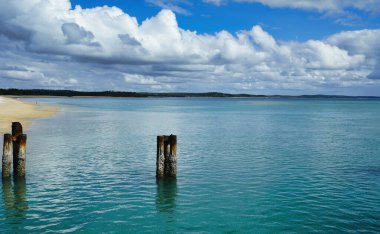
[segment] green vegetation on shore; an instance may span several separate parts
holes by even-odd
[[[159,93],[141,92],[133,92],[111,91],[84,91],[62,90],[33,89],[0,89],[0,95],[25,96],[52,96],[75,97],[82,97],[86,96],[95,97],[137,97],[141,98],[146,97],[215,97],[238,98],[306,98],[310,99],[314,98],[342,98],[340,99],[349,98],[357,98],[376,99],[380,99],[380,97],[370,96],[354,96],[332,95],[302,95],[298,96],[276,95],[263,95],[241,94],[232,94],[217,92],[194,93],[178,92]]]

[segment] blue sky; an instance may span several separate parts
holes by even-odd
[[[380,4],[373,0],[312,0],[152,0],[16,0],[12,1],[0,0],[0,88],[37,88],[91,90],[149,91],[154,92],[200,92],[215,91],[235,93],[270,94],[315,94],[380,95]]]
[[[380,28],[380,18],[378,14],[347,8],[345,13],[332,13],[290,8],[273,8],[259,3],[231,2],[227,4],[218,5],[210,4],[199,0],[197,1],[185,1],[174,5],[183,8],[186,12],[177,12],[177,19],[180,27],[202,33],[214,33],[222,30],[226,30],[232,33],[242,30],[249,29],[254,25],[260,25],[267,31],[276,38],[282,40],[297,40],[322,39],[330,35],[341,31]],[[136,17],[140,22],[157,14],[162,8],[152,1],[120,0],[73,0],[71,4],[81,6],[87,8],[106,5],[111,6],[116,6],[122,9],[127,13]],[[177,2],[175,1],[166,1],[169,2]]]

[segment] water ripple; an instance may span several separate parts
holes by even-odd
[[[34,126],[28,134],[28,150],[27,179],[23,181],[2,180],[0,209],[0,233],[84,233],[163,232],[194,232],[321,233],[378,233],[380,229],[380,142],[379,137],[380,103],[374,102],[254,100],[182,99],[45,99],[38,102],[58,102],[65,105],[65,111],[55,118],[36,121]],[[178,180],[155,181],[156,135],[171,133],[178,134]]]

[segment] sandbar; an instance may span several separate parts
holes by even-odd
[[[1,137],[5,133],[11,133],[11,128],[12,122],[20,122],[25,130],[31,127],[33,119],[45,118],[52,117],[61,110],[57,107],[42,105],[35,103],[24,101],[18,100],[14,98],[11,98],[0,96],[0,131]]]

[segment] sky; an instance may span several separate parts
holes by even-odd
[[[305,94],[363,95],[380,96],[380,0],[195,0],[11,0],[0,0],[0,88],[47,89],[66,89],[88,91],[99,91],[104,90],[148,92],[213,92],[298,95]]]

